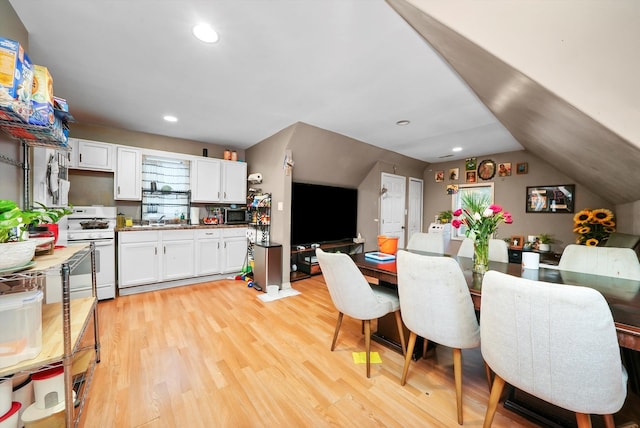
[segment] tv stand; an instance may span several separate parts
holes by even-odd
[[[364,242],[356,243],[351,240],[345,240],[341,241],[323,242],[299,246],[291,246],[291,263],[296,265],[297,270],[292,270],[290,276],[290,281],[292,282],[320,274],[321,270],[316,257],[315,252],[318,247],[327,252],[340,252],[348,254],[355,254],[363,252]]]

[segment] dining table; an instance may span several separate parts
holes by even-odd
[[[636,394],[640,394],[640,352],[640,314],[640,281],[561,270],[555,266],[541,267],[537,269],[524,269],[521,264],[489,261],[489,269],[522,278],[526,278],[535,281],[591,287],[597,290],[603,295],[611,310],[623,361],[629,375],[629,389]],[[556,407],[520,390],[512,387],[508,397],[504,402],[504,406],[521,414],[527,418],[544,426],[557,427],[572,426],[575,420],[573,413]],[[351,254],[356,265],[365,276],[377,279],[381,286],[397,287],[397,271],[395,259],[384,262],[377,261],[367,257],[367,253]],[[473,262],[472,258],[430,253],[416,250],[406,250],[428,256],[449,257],[456,259],[462,270],[476,311],[480,312],[481,308],[483,275],[472,272]],[[371,338],[396,350],[401,350],[395,320],[382,318],[378,320],[378,328]],[[601,426],[597,419],[594,426]],[[428,285],[428,277],[424,281]]]
[[[542,267],[538,269],[523,269],[521,264],[489,261],[489,269],[518,277],[530,279],[536,281],[584,286],[596,289],[603,295],[609,306],[612,313],[620,347],[640,352],[640,281],[561,270],[556,268]],[[377,279],[386,285],[397,286],[397,272],[395,259],[387,262],[379,262],[366,257],[366,253],[351,255],[358,269],[365,275]],[[443,255],[457,260],[464,274],[475,309],[481,311],[482,281],[483,275],[472,272],[472,258]],[[444,256],[439,254],[410,250],[412,252],[432,256]]]

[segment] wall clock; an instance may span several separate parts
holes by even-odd
[[[478,177],[484,180],[489,180],[493,178],[496,172],[496,163],[492,160],[488,159],[481,162],[480,163],[477,171]]]

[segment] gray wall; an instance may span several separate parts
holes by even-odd
[[[558,241],[551,246],[553,251],[559,251],[567,245],[575,242],[576,236],[573,232],[573,214],[525,213],[526,186],[537,186],[571,184],[576,184],[575,201],[575,213],[584,208],[607,208],[615,211],[615,206],[610,202],[596,195],[585,186],[553,167],[543,160],[526,151],[518,151],[477,158],[477,164],[486,159],[491,159],[497,163],[510,162],[512,166],[512,175],[505,177],[496,176],[491,180],[486,181],[478,179],[479,183],[494,182],[494,193],[495,201],[513,214],[513,225],[501,224],[498,229],[498,239],[513,235],[526,236],[544,233],[551,234]],[[464,160],[443,163],[431,164],[425,173],[425,224],[429,224],[440,211],[451,209],[451,196],[446,194],[446,184],[465,184]],[[450,168],[460,168],[460,180],[452,181],[448,179],[447,173]],[[528,173],[523,175],[516,174],[516,163],[528,162]],[[445,170],[445,182],[436,184],[434,177],[435,171]]]

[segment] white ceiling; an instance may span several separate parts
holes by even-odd
[[[523,149],[520,145],[426,42],[383,0],[215,0],[58,1],[9,0],[29,33],[29,56],[33,62],[48,67],[54,79],[55,95],[66,99],[77,121],[193,140],[244,149],[299,121],[428,162],[457,159]],[[194,39],[190,27],[202,21],[212,24],[220,33],[220,41],[211,46]],[[172,125],[161,118],[168,113],[180,119]],[[409,126],[396,126],[397,120],[411,120]],[[459,154],[450,152],[455,145],[464,148]]]

